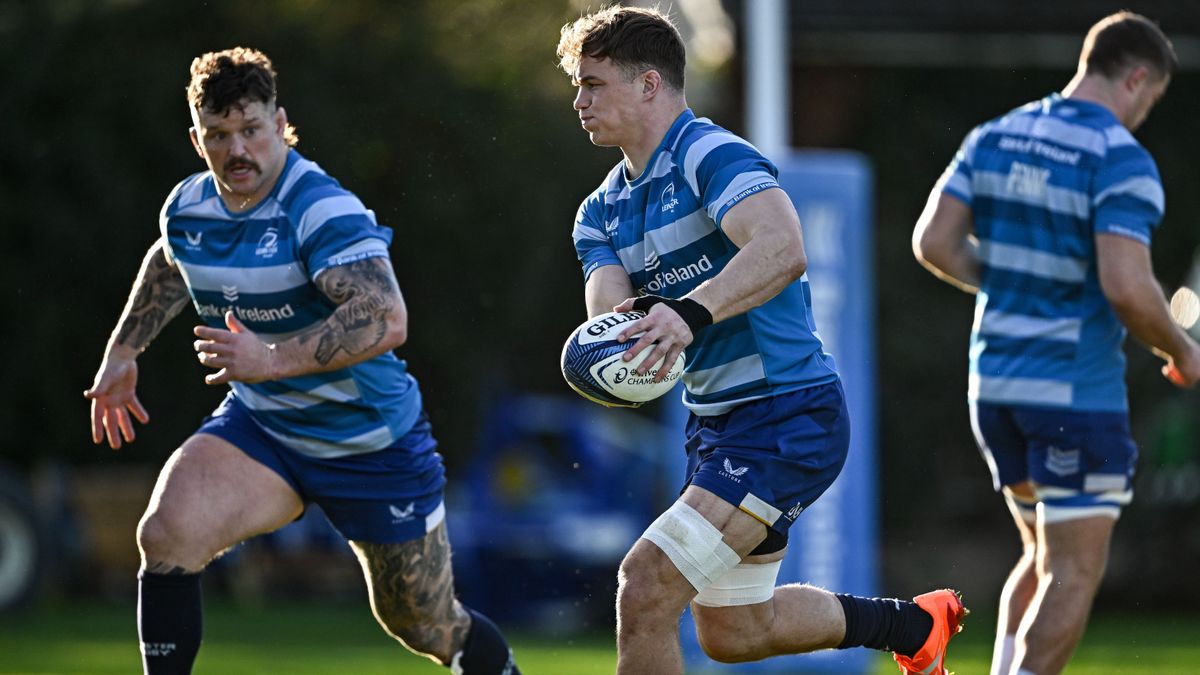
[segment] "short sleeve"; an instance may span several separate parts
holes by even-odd
[[[296,223],[300,257],[309,273],[310,278],[315,280],[325,269],[373,257],[387,257],[392,235],[391,229],[377,224],[374,212],[366,208],[356,196],[333,184],[314,188],[306,193],[306,200]]]
[[[176,259],[171,241],[168,232],[168,227],[171,219],[180,209],[180,203],[185,192],[194,196],[201,188],[200,178],[203,174],[193,174],[177,184],[170,192],[164,201],[159,213],[158,222],[162,249],[169,264],[174,265]]]
[[[972,163],[975,147],[982,132],[981,128],[977,127],[964,139],[955,155],[935,185],[935,189],[950,195],[970,206],[973,200],[972,177]]]
[[[1149,245],[1153,234],[1165,212],[1165,197],[1157,167],[1147,151],[1135,142],[1111,147],[1093,179],[1092,199],[1094,232],[1124,236]]]
[[[727,211],[747,197],[766,189],[779,187],[777,180],[778,169],[753,146],[734,134],[721,130],[701,136],[683,151],[683,167],[685,178],[712,220],[719,226]]]
[[[621,265],[621,261],[614,250],[608,235],[608,229],[605,224],[603,204],[604,194],[600,189],[585,199],[578,209],[572,235],[577,255],[582,267],[585,281],[596,268],[608,265]],[[614,221],[613,230],[617,226]]]

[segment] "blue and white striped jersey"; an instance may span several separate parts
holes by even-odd
[[[1164,213],[1164,194],[1154,160],[1109,110],[1098,104],[1051,95],[979,126],[970,133],[939,182],[940,189],[970,205],[980,246],[982,277],[971,341],[969,398],[973,401],[1058,407],[1087,411],[1122,411],[1127,409],[1122,343],[1126,333],[1099,286],[1094,235],[1101,233],[1120,235],[1147,244]]]
[[[778,188],[776,167],[744,140],[685,109],[674,122],[638,179],[627,180],[623,161],[612,170],[602,185],[581,203],[572,235],[586,277],[603,265],[623,266],[638,293],[678,298],[719,273],[738,250],[719,227],[726,212],[746,197],[766,189]],[[824,353],[815,329],[808,280],[805,276],[759,307],[700,330],[686,352],[684,404],[697,415],[718,415],[745,401],[776,395],[834,381],[838,377],[832,358]]]
[[[224,328],[223,314],[230,310],[265,341],[279,341],[328,319],[335,307],[312,283],[327,268],[372,257],[387,257],[392,230],[377,225],[374,214],[317,165],[291,149],[274,190],[256,207],[245,213],[231,213],[219,197],[211,172],[197,173],[177,184],[160,213],[160,226],[167,255],[181,272],[201,319],[210,326]],[[406,433],[416,420],[422,403],[416,382],[406,371],[406,364],[390,352],[346,368],[258,384],[231,383],[232,395],[240,399],[265,431],[295,451],[314,457],[332,457],[369,452],[387,447]]]

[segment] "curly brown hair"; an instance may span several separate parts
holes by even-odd
[[[569,75],[573,75],[581,58],[611,59],[629,80],[648,70],[657,70],[667,86],[676,91],[683,91],[686,58],[683,40],[678,30],[668,17],[657,9],[617,6],[609,6],[563,26],[556,52],[563,70]]]
[[[230,49],[202,54],[193,60],[190,67],[191,78],[187,88],[187,99],[192,108],[226,116],[231,109],[242,110],[245,101],[255,101],[274,106],[277,94],[276,74],[271,61],[263,52],[252,48],[235,47]],[[289,123],[284,138],[289,146],[295,146],[298,140],[295,128]]]

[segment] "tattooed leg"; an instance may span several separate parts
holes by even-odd
[[[395,544],[380,544],[352,541],[351,545],[359,559],[366,577],[373,611],[380,624],[410,650],[437,660],[441,665],[448,665],[453,655],[462,649],[470,626],[469,615],[455,597],[449,545],[443,522],[421,539]]]

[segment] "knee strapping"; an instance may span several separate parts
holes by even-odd
[[[735,606],[755,604],[765,602],[773,597],[777,577],[782,560],[761,564],[739,564],[701,591],[694,600],[698,604],[711,607]]]
[[[687,504],[677,501],[649,526],[642,536],[660,548],[698,592],[702,591],[740,563],[740,556],[724,542],[721,532],[698,512]]]

